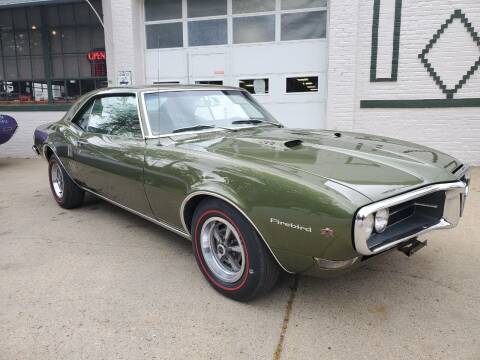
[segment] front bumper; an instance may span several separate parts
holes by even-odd
[[[361,208],[357,213],[354,222],[354,227],[353,231],[355,248],[358,253],[364,256],[371,256],[393,248],[404,242],[423,234],[436,230],[453,228],[457,226],[462,215],[468,191],[468,180],[449,183],[445,183],[432,185],[381,201]],[[443,204],[443,214],[433,223],[404,233],[391,238],[381,244],[374,246],[369,245],[369,238],[365,238],[364,233],[361,227],[369,215],[374,214],[381,209],[386,209],[409,202],[422,197],[439,192],[445,192],[445,200]]]

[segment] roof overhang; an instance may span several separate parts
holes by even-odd
[[[53,4],[66,3],[79,2],[82,0],[0,0],[0,8],[7,7],[12,7],[31,6],[40,5]]]

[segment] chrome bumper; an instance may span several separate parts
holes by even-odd
[[[429,232],[436,230],[453,228],[457,226],[463,213],[466,199],[468,192],[468,182],[460,181],[450,183],[437,184],[429,186],[366,206],[360,209],[357,213],[354,224],[354,243],[357,252],[365,256],[371,256],[395,247],[408,240]],[[442,218],[434,225],[402,238],[371,249],[369,247],[367,243],[368,239],[363,238],[359,229],[359,224],[367,218],[370,214],[375,214],[378,210],[398,205],[439,191],[445,191],[446,195]]]

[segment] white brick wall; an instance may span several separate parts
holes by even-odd
[[[34,132],[36,128],[40,125],[60,120],[64,116],[65,112],[47,112],[40,111],[36,112],[6,112],[2,113],[13,117],[18,123],[19,127],[13,138],[5,144],[0,146],[0,157],[32,158],[36,156],[32,149]]]
[[[359,2],[355,0],[338,1],[332,0],[330,17],[330,64],[328,114],[331,119],[328,124],[333,128],[374,133],[413,141],[439,149],[470,163],[480,165],[480,108],[402,109],[360,109],[360,100],[409,99],[445,99],[446,97],[432,79],[417,56],[440,27],[456,9],[460,9],[465,13],[477,32],[480,32],[480,1],[476,0],[449,1],[445,0],[404,0],[403,3],[398,82],[370,82],[370,68],[372,33],[373,0]],[[454,23],[442,36],[434,49],[443,51],[432,51],[432,59],[441,76],[451,82],[458,78],[470,68],[472,53],[480,57],[480,48],[475,49],[476,45],[465,36],[467,29]],[[458,93],[454,98],[480,98],[480,69]],[[394,34],[390,31],[379,31],[379,39],[389,41]],[[355,29],[355,34],[349,38],[351,32],[348,28],[345,32],[346,19],[352,19],[351,28]],[[359,16],[358,25],[355,19]]]

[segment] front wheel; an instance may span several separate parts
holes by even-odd
[[[84,197],[84,191],[73,182],[64,169],[55,155],[53,155],[49,161],[49,181],[51,190],[54,198],[58,205],[66,209],[72,209],[81,205]]]
[[[229,205],[219,200],[205,200],[198,206],[193,217],[192,228],[193,248],[196,259],[201,271],[210,284],[219,292],[228,297],[238,301],[248,301],[270,290],[275,284],[279,274],[279,268],[263,241],[253,227],[243,215]]]

